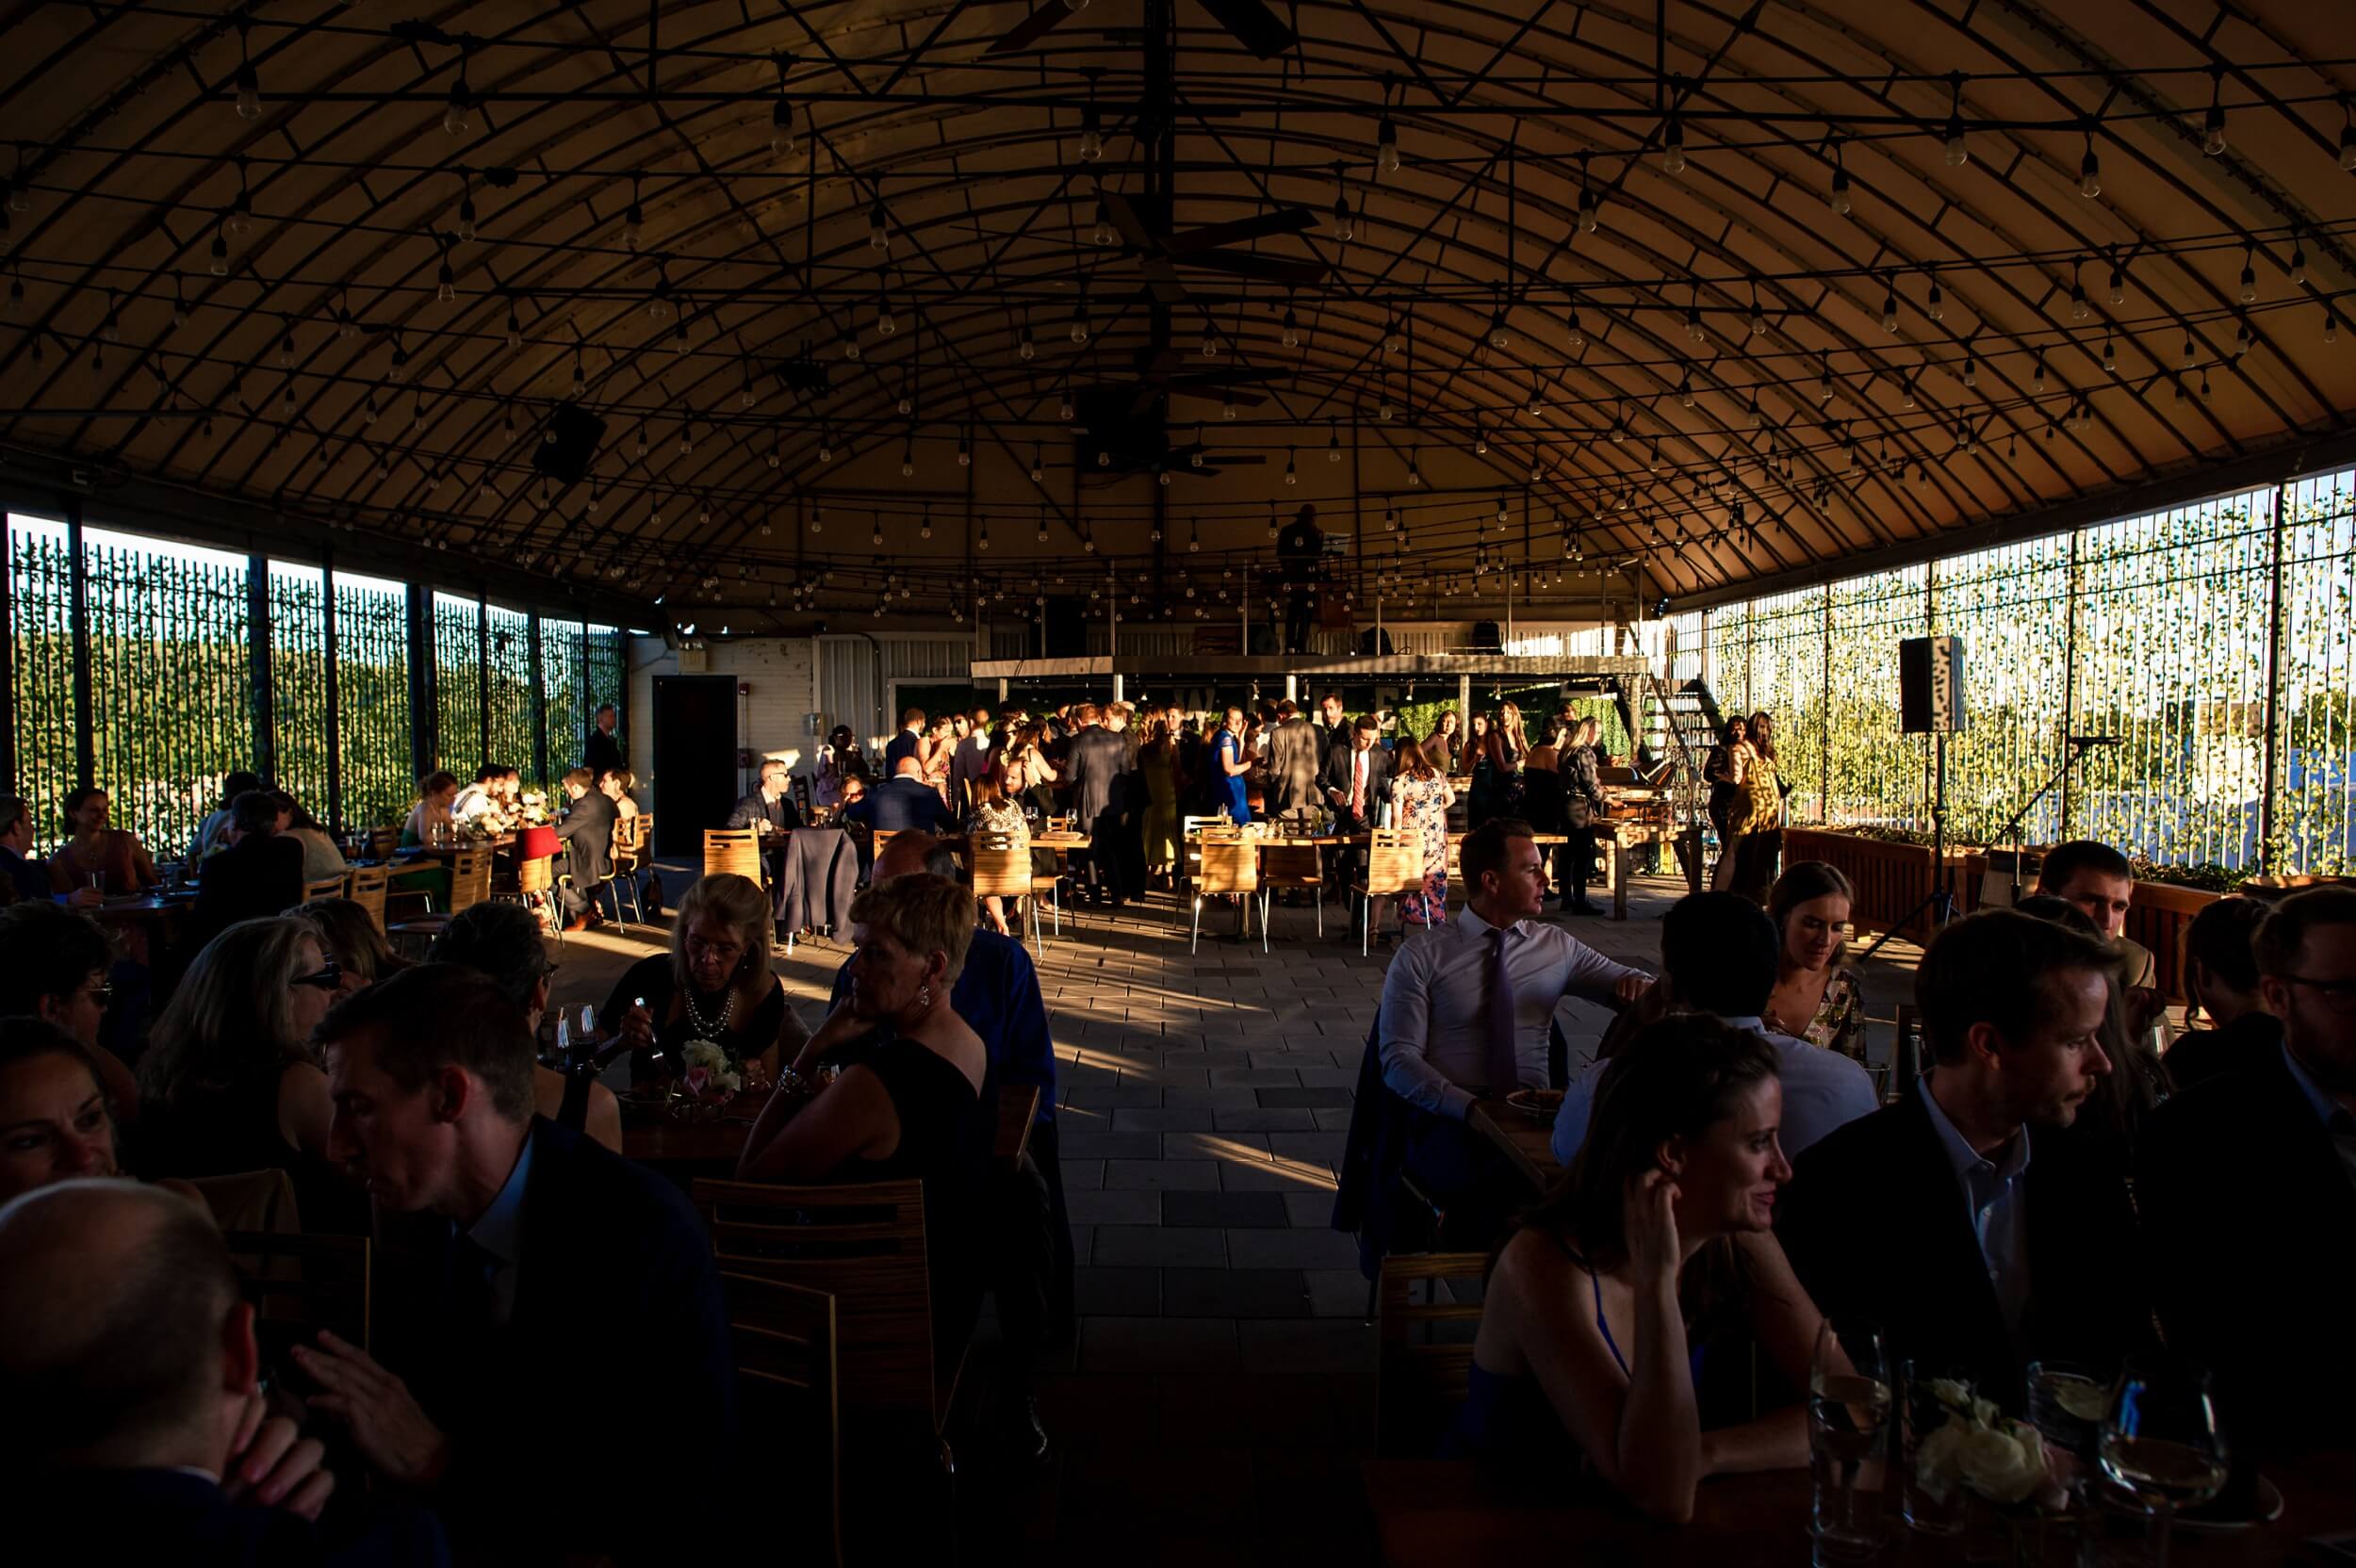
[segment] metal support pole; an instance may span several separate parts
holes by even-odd
[[[267,780],[276,781],[276,753],[272,697],[271,619],[269,594],[269,564],[266,555],[249,554],[246,572],[252,738],[251,753],[254,771]]]
[[[482,755],[477,760],[478,766],[488,765],[492,761],[490,636],[487,623],[488,596],[486,587],[480,583],[475,585],[477,616],[477,676],[479,698],[479,716]]]
[[[2080,580],[2080,531],[2073,530],[2069,537],[2066,606],[2065,611],[2065,688],[2061,732],[2068,757],[2066,738],[2076,729],[2074,699],[2077,618]],[[2056,841],[2070,838],[2072,777],[2066,769],[2061,779],[2060,814]]]
[[[330,822],[337,833],[343,832],[345,825],[341,797],[340,734],[339,631],[337,618],[333,548],[321,547],[322,613],[325,701],[327,807]]]
[[[410,724],[413,774],[421,777],[438,766],[438,682],[433,633],[431,584],[421,581],[413,581],[406,586],[405,627],[408,657]]]
[[[1470,675],[1460,675],[1458,678],[1458,699],[1457,710],[1463,733],[1469,738],[1472,705],[1472,684]]]
[[[536,610],[527,612],[529,688],[532,719],[533,776],[543,790],[550,783],[545,677],[540,638],[540,618]]]
[[[70,610],[74,691],[74,694],[76,778],[78,787],[90,788],[95,771],[94,745],[96,717],[92,710],[92,685],[89,600],[82,509],[78,497],[67,501]]]
[[[2281,874],[2286,871],[2278,839],[2278,797],[2282,785],[2280,720],[2284,643],[2282,624],[2284,534],[2284,498],[2281,485],[2269,489],[2267,502],[2273,514],[2270,531],[2270,587],[2267,626],[2267,652],[2264,742],[2264,773],[2259,803],[2259,867],[2265,874]]]

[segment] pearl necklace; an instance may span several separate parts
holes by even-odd
[[[695,1037],[717,1041],[720,1035],[728,1029],[736,1006],[737,994],[732,984],[728,990],[725,1002],[716,1020],[708,1021],[696,1006],[692,988],[682,988],[681,998]]]

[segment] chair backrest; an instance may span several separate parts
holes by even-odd
[[[344,895],[365,909],[380,935],[384,933],[385,911],[390,868],[384,866],[350,868],[347,874]]]
[[[968,857],[974,896],[1026,897],[1032,893],[1032,864],[1027,845],[1019,845],[1013,835],[1002,833],[978,833],[969,841]]]
[[[804,1527],[816,1521],[823,1534],[797,1530],[796,1549],[828,1565],[841,1562],[840,1407],[836,1300],[831,1294],[749,1273],[722,1272],[720,1282],[737,1369],[740,1418],[747,1456],[770,1480],[783,1482],[783,1502]]]
[[[758,834],[753,829],[706,829],[704,833],[704,875],[739,874],[758,883],[764,881]]]
[[[451,889],[449,912],[453,915],[488,898],[495,851],[487,845],[461,850],[451,859]]]
[[[1375,894],[1415,891],[1420,887],[1423,874],[1423,847],[1421,831],[1410,829],[1375,829],[1371,837],[1366,886]]]
[[[1318,883],[1323,879],[1317,846],[1298,844],[1266,846],[1261,849],[1259,874],[1268,881],[1289,880]]]
[[[343,897],[346,887],[346,876],[339,874],[335,876],[305,881],[305,902]]]
[[[365,1349],[370,1345],[371,1255],[369,1239],[364,1236],[310,1235],[271,1231],[228,1231],[222,1236],[239,1274],[241,1294],[256,1308],[255,1332],[267,1364],[284,1370],[292,1365],[286,1353],[296,1344],[312,1345],[322,1328]]]
[[[528,894],[547,891],[553,886],[552,855],[519,860],[517,867],[519,891]]]
[[[851,1412],[920,1414],[938,1425],[944,1404],[936,1386],[921,1183],[909,1180],[805,1187],[698,1179],[693,1186],[694,1200],[705,1216],[720,1268],[827,1292],[837,1300],[838,1359],[842,1404]]]
[[[1040,1090],[1037,1085],[1001,1084],[998,1087],[997,1121],[992,1149],[992,1158],[1006,1167],[1018,1164],[1025,1152],[1036,1120]]]
[[[183,1179],[200,1195],[214,1217],[216,1227],[225,1233],[256,1232],[275,1233],[300,1233],[300,1217],[290,1178],[284,1169],[274,1168],[208,1177]]]
[[[636,832],[634,848],[642,859],[650,858],[654,821],[654,812],[643,809],[634,819]]]
[[[1072,827],[1073,818],[1071,814],[1048,815],[1044,820],[1049,832],[1061,833],[1071,831]]]
[[[1448,1430],[1451,1417],[1465,1397],[1474,1336],[1482,1309],[1477,1301],[1442,1300],[1442,1281],[1480,1279],[1488,1265],[1485,1252],[1456,1252],[1385,1257],[1376,1289],[1379,1341],[1376,1452],[1381,1457],[1429,1456]]]
[[[875,829],[871,832],[871,858],[879,858],[890,842],[902,829]]]
[[[1206,834],[1201,841],[1201,863],[1195,878],[1198,892],[1210,893],[1240,893],[1257,890],[1259,845],[1239,836],[1226,837]]]
[[[383,860],[389,858],[398,847],[400,840],[400,830],[391,826],[378,826],[368,829],[369,858]]]

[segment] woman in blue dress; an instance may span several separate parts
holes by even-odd
[[[1224,710],[1221,727],[1213,738],[1211,752],[1214,770],[1214,798],[1225,808],[1230,820],[1239,825],[1252,820],[1247,794],[1247,776],[1252,760],[1244,740],[1244,710],[1232,705]]]

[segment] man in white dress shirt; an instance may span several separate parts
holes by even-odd
[[[1475,1100],[1523,1086],[1546,1086],[1549,1023],[1558,1001],[1571,995],[1612,1007],[1633,1004],[1652,984],[1649,975],[1603,956],[1539,918],[1546,883],[1540,852],[1527,823],[1497,818],[1462,839],[1460,861],[1470,902],[1462,918],[1418,935],[1402,948],[1385,974],[1378,1037],[1384,1086],[1411,1105],[1403,1168],[1422,1189],[1449,1209],[1459,1240],[1472,1240],[1530,1197],[1527,1184],[1488,1139],[1464,1123]]]
[[[1704,892],[1688,895],[1672,907],[1662,923],[1662,999],[1669,1009],[1711,1012],[1730,1025],[1757,1033],[1777,1051],[1783,1100],[1778,1139],[1786,1157],[1792,1159],[1833,1129],[1877,1110],[1880,1101],[1870,1073],[1854,1059],[1766,1028],[1760,1017],[1776,977],[1779,944],[1774,923],[1759,906],[1736,893]],[[1557,1161],[1567,1167],[1584,1139],[1595,1091],[1610,1058],[1600,1058],[1574,1073],[1556,1119],[1550,1148]]]

